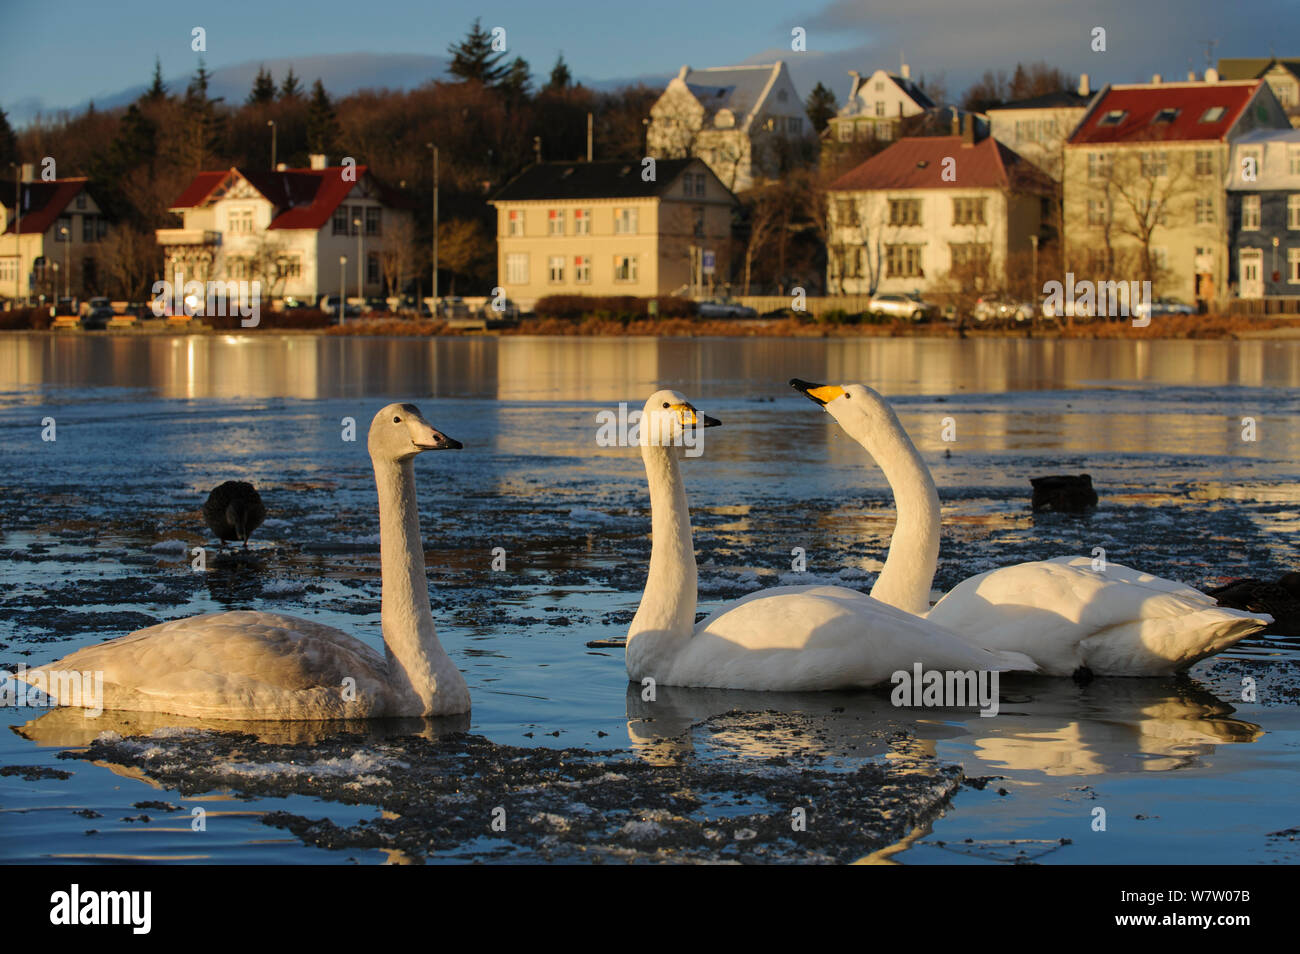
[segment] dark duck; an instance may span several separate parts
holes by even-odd
[[[1033,512],[1052,511],[1080,513],[1097,506],[1098,496],[1092,485],[1090,475],[1084,473],[1078,475],[1055,475],[1039,477],[1030,479],[1033,490],[1031,505]]]
[[[202,508],[204,518],[208,526],[223,544],[228,540],[241,540],[246,547],[249,536],[262,524],[266,514],[266,509],[258,492],[250,483],[243,481],[226,481],[218,486],[211,492]]]

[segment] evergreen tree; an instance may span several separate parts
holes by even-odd
[[[830,120],[837,114],[837,101],[833,92],[819,81],[808,97],[806,104],[806,109],[816,132],[820,133],[825,130]]]
[[[507,73],[498,86],[510,102],[517,103],[526,100],[532,91],[531,71],[528,63],[521,57],[516,57],[512,62]]]
[[[19,158],[17,139],[4,110],[0,107],[0,170],[10,163],[17,163]]]
[[[280,100],[292,100],[300,98],[302,94],[302,88],[299,80],[293,70],[291,65],[281,85],[279,92],[279,96]]]
[[[163,82],[161,68],[160,58],[156,57],[154,71],[151,85],[142,98],[147,102],[154,103],[164,101],[167,97],[167,89]]]
[[[328,155],[338,142],[341,134],[333,104],[321,80],[317,78],[311,90],[307,121],[307,140],[310,152]]]
[[[552,69],[549,79],[543,90],[550,92],[555,91],[563,91],[572,86],[572,76],[570,70],[561,53]]]
[[[448,51],[452,56],[452,62],[448,68],[449,72],[463,81],[476,81],[488,86],[498,86],[507,76],[507,68],[499,63],[505,54],[493,51],[491,34],[480,27],[480,20],[476,19],[465,40],[458,44],[449,45]]]
[[[182,160],[188,169],[200,172],[208,160],[214,158],[223,151],[224,127],[224,116],[216,109],[222,98],[209,98],[208,93],[210,76],[201,58],[198,67],[187,88],[183,103],[186,127],[186,133],[182,141]]]
[[[264,105],[272,103],[276,96],[276,89],[271,72],[260,66],[247,101],[248,105]]]

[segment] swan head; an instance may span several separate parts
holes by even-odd
[[[820,406],[836,420],[843,430],[866,448],[869,453],[878,458],[878,452],[884,451],[883,441],[897,434],[901,427],[894,411],[886,399],[876,391],[861,384],[823,385],[792,378],[790,385]]]
[[[420,453],[429,450],[460,449],[463,444],[439,432],[425,419],[417,407],[408,403],[393,403],[378,412],[372,421],[368,436],[368,449],[373,459],[397,462],[408,460]]]
[[[697,456],[702,452],[700,428],[720,426],[721,421],[699,412],[681,393],[674,390],[665,389],[657,391],[649,397],[644,406],[638,430],[640,444],[644,446],[656,445],[686,448],[685,456]]]

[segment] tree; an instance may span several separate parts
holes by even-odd
[[[521,57],[516,57],[512,62],[506,75],[498,87],[512,104],[517,104],[530,97],[532,81],[529,64]]]
[[[127,224],[120,224],[111,229],[106,238],[103,251],[103,260],[118,292],[127,300],[140,300],[146,297],[150,282],[159,271],[159,252],[152,231]]]
[[[543,89],[548,92],[554,92],[566,90],[572,86],[572,76],[570,70],[561,53],[552,69],[547,83]]]
[[[187,89],[183,103],[185,125],[180,142],[182,161],[186,167],[194,172],[200,171],[209,157],[215,157],[223,149],[224,117],[216,110],[221,98],[209,98],[208,93],[210,75],[206,70],[204,62],[200,59],[197,69]]]
[[[472,279],[481,277],[495,265],[496,247],[479,221],[470,219],[455,219],[440,223],[438,232],[440,268],[452,272],[449,294],[455,294],[455,281],[458,274]]]
[[[499,63],[506,54],[492,50],[492,35],[480,27],[480,19],[476,18],[464,41],[449,46],[448,51],[452,56],[449,72],[463,81],[480,83],[486,86],[498,86],[506,76],[509,69]]]
[[[266,105],[274,102],[276,95],[276,89],[271,72],[260,66],[247,101],[248,105]]]
[[[749,295],[754,262],[760,251],[775,234],[781,221],[781,203],[777,185],[753,190],[748,194],[752,199],[747,210],[748,224],[748,237],[744,248],[743,295]]]
[[[307,141],[309,150],[314,153],[327,154],[337,143],[340,137],[340,130],[333,104],[321,80],[317,78],[312,87],[307,120]]]
[[[300,99],[302,95],[302,89],[300,81],[294,72],[291,65],[280,87],[279,92],[279,99],[282,101],[290,101]]]
[[[0,107],[0,170],[10,163],[18,162],[19,155],[16,137],[4,110]]]
[[[151,85],[142,98],[147,102],[154,103],[162,102],[168,98],[167,89],[163,82],[160,59],[156,56],[154,72]]]
[[[834,93],[819,81],[808,97],[806,108],[815,130],[819,134],[824,131],[830,120],[837,114],[837,100]]]
[[[416,240],[414,225],[410,218],[405,216],[385,224],[384,236],[381,245],[381,269],[391,297],[401,295],[407,276],[413,271]]]

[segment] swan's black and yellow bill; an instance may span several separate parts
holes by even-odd
[[[682,426],[689,426],[712,427],[721,425],[721,421],[700,413],[689,403],[673,404],[670,408],[678,413]]]
[[[832,385],[821,385],[795,378],[789,381],[791,386],[819,405],[824,406],[844,394],[843,388]]]
[[[464,449],[462,443],[443,434],[437,431],[433,431],[434,441],[427,443],[416,442],[416,446],[424,450]]]

